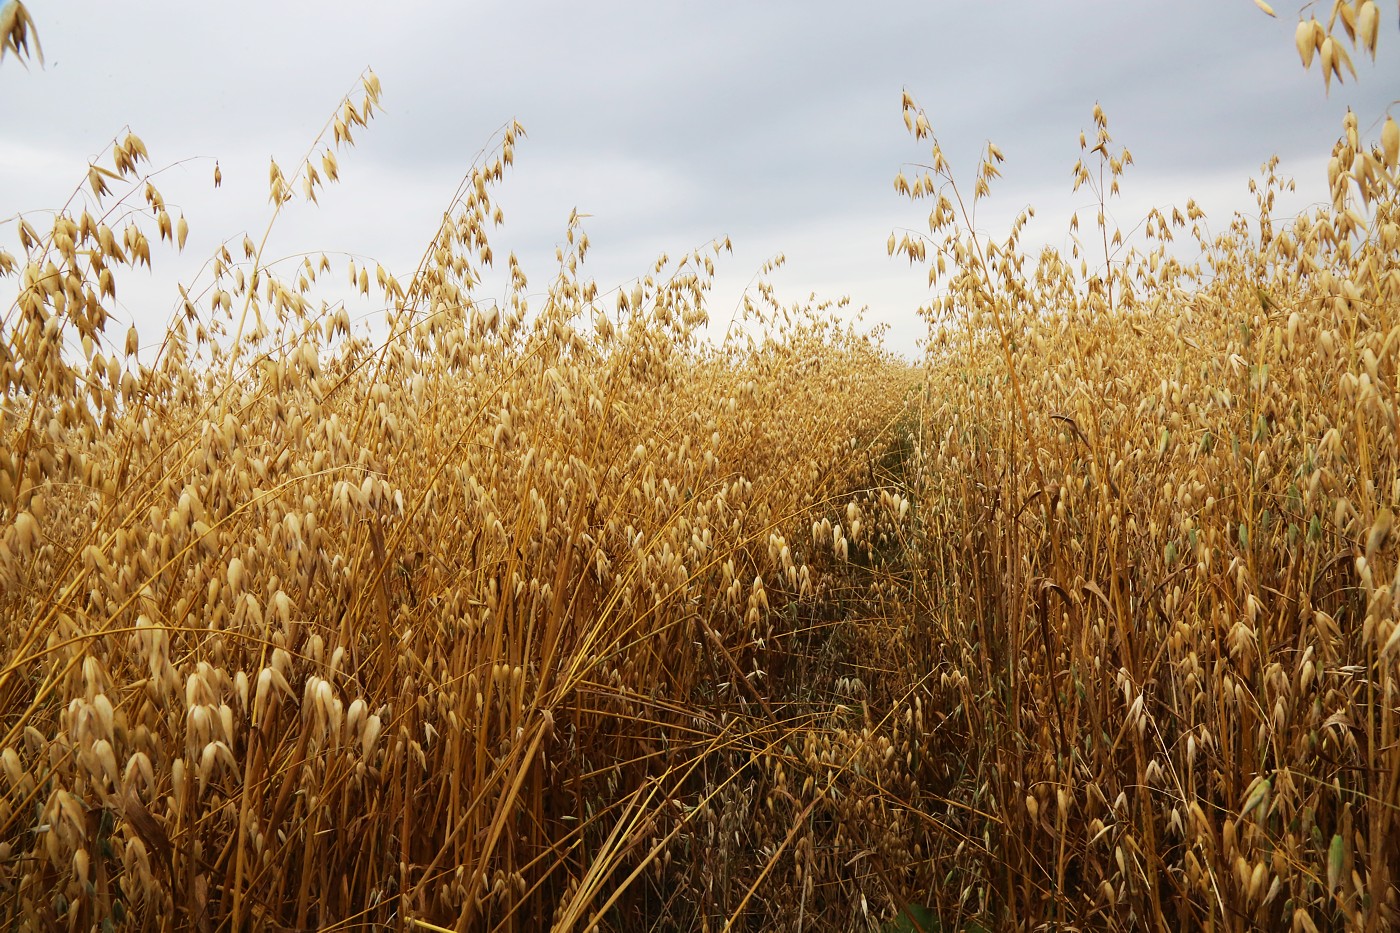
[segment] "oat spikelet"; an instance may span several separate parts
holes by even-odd
[[[33,41],[34,47],[33,54],[41,66],[45,63],[42,50],[33,18],[20,0],[9,0],[0,10],[0,62],[11,51],[23,62],[30,56],[29,41]]]

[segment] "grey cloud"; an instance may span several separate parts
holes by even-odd
[[[636,276],[658,252],[679,253],[714,236],[731,235],[740,255],[721,266],[732,294],[771,251],[787,250],[795,298],[806,293],[803,280],[873,291],[852,296],[907,322],[922,278],[885,258],[882,240],[891,228],[921,227],[926,211],[895,196],[890,181],[901,165],[928,157],[901,125],[898,96],[905,87],[924,105],[960,177],[969,181],[978,149],[990,137],[1009,157],[992,203],[1005,215],[1051,191],[1070,204],[1070,169],[1096,100],[1108,111],[1114,136],[1138,161],[1124,185],[1150,203],[1181,203],[1197,185],[1238,173],[1239,205],[1247,203],[1244,178],[1274,152],[1296,165],[1314,165],[1336,137],[1347,101],[1374,119],[1400,81],[1400,36],[1386,30],[1378,66],[1358,60],[1362,78],[1323,96],[1316,70],[1304,74],[1292,50],[1290,14],[1269,21],[1247,0],[1002,2],[993,4],[876,2],[546,3],[367,3],[125,4],[32,2],[52,68],[26,73],[7,62],[0,70],[0,121],[9,143],[49,154],[49,171],[0,164],[0,213],[62,202],[91,154],[125,122],[142,134],[159,163],[196,155],[220,157],[229,177],[261,178],[269,155],[294,161],[361,68],[371,63],[383,79],[386,109],[342,160],[346,184],[329,193],[324,219],[297,214],[303,233],[330,236],[334,247],[414,258],[473,156],[502,122],[519,117],[530,134],[500,195],[509,220],[500,242],[533,259],[532,281],[544,282],[569,208],[587,210],[599,280]],[[254,224],[263,195],[250,183],[237,210],[206,189],[207,163],[198,162],[177,187],[198,231],[227,217]]]

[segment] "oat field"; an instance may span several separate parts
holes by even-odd
[[[889,239],[932,286],[925,356],[912,365],[826,303],[783,304],[764,280],[744,298],[743,327],[721,342],[707,337],[708,294],[726,242],[658,263],[625,288],[600,287],[587,276],[588,235],[574,217],[542,299],[512,254],[504,302],[478,294],[502,217],[493,193],[528,138],[505,125],[462,184],[416,271],[314,255],[273,262],[254,234],[222,245],[164,334],[138,333],[111,312],[125,276],[184,246],[190,221],[166,207],[141,138],[122,135],[45,228],[18,217],[0,227],[0,275],[16,287],[0,347],[0,926],[24,930],[1356,930],[1400,929],[1400,480],[1396,388],[1400,354],[1400,129],[1387,117],[1372,141],[1349,115],[1328,169],[1332,201],[1297,216],[1274,216],[1289,182],[1269,161],[1252,184],[1258,210],[1211,235],[1193,202],[1119,231],[1102,208],[1074,221],[1067,250],[1027,250],[1023,216],[999,238],[973,231],[971,206],[992,194],[1004,155],[990,143],[970,179],[953,173],[924,110],[906,93],[903,120],[929,161],[891,174],[930,233]],[[380,79],[368,71],[328,120],[305,161],[270,171],[271,215],[325,187],[381,105]],[[1374,2],[1298,28],[1299,54],[1330,82],[1348,73],[1345,45],[1375,53]],[[1103,208],[1131,178],[1132,158],[1095,107],[1073,184]],[[36,23],[10,3],[0,51],[38,55]],[[321,298],[346,284],[386,309],[371,327]]]

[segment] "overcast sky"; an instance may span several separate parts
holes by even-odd
[[[278,225],[273,252],[338,251],[371,256],[401,274],[411,271],[463,173],[501,124],[518,118],[528,133],[499,199],[507,220],[495,243],[497,257],[516,251],[536,287],[545,287],[570,209],[589,214],[590,272],[605,289],[643,274],[661,251],[675,256],[716,237],[731,236],[736,252],[721,261],[711,317],[726,319],[764,259],[784,251],[789,263],[774,279],[786,299],[847,294],[892,326],[891,346],[911,354],[924,329],[914,309],[928,299],[925,273],[885,254],[890,231],[925,228],[926,209],[894,194],[894,173],[928,153],[905,132],[899,105],[905,88],[924,106],[960,177],[970,179],[976,150],[990,138],[1007,154],[1004,177],[978,224],[997,234],[1026,203],[1039,209],[1029,240],[1062,244],[1067,216],[1087,199],[1070,195],[1070,172],[1096,100],[1107,110],[1112,136],[1135,154],[1116,213],[1131,226],[1147,208],[1200,200],[1217,230],[1252,203],[1246,181],[1272,153],[1300,183],[1300,204],[1323,199],[1323,165],[1349,103],[1375,138],[1384,108],[1400,91],[1400,35],[1386,12],[1379,65],[1357,58],[1361,79],[1324,96],[1317,70],[1304,73],[1291,44],[1298,9],[1283,0],[1273,21],[1248,0],[1048,0],[865,2],[554,3],[180,2],[30,0],[48,67],[0,63],[0,218],[58,207],[126,124],[143,138],[162,174],[159,187],[192,225],[188,255],[158,254],[155,275],[127,276],[121,308],[151,340],[174,306],[176,279],[188,284],[216,241],[265,224],[267,159],[294,164],[366,64],[382,80],[384,111],[341,159],[342,183],[323,194],[321,209],[295,205]],[[0,228],[5,247],[17,252],[12,222]],[[210,181],[216,157],[226,182],[217,192]]]

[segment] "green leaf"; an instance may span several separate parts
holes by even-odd
[[[920,905],[910,904],[902,908],[898,916],[892,921],[881,928],[881,933],[941,933],[941,926],[930,910]]]

